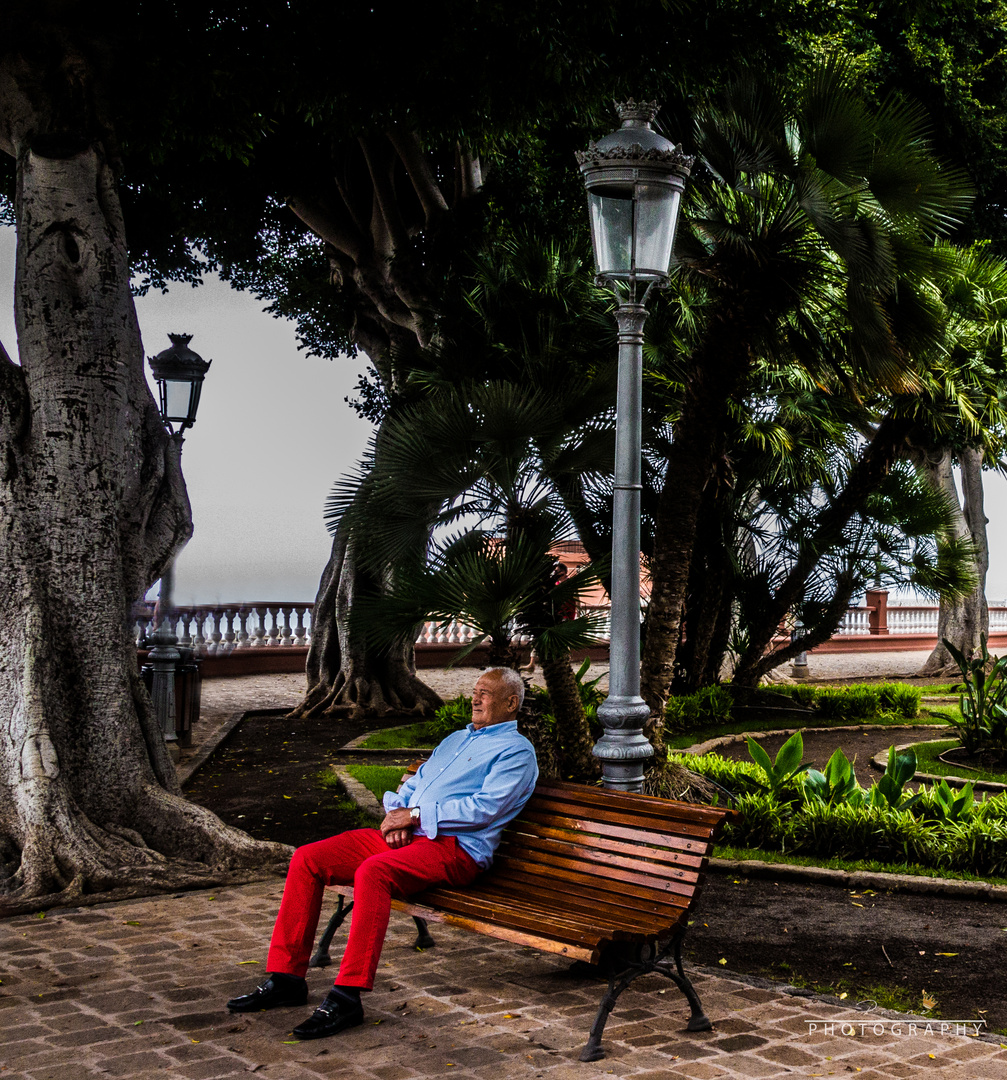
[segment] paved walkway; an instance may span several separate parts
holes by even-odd
[[[623,995],[605,1033],[606,1059],[585,1065],[576,1060],[601,996],[602,985],[569,975],[562,959],[442,927],[433,927],[439,946],[422,954],[413,949],[413,923],[395,914],[365,1025],[329,1040],[297,1044],[288,1033],[309,1009],[232,1016],[222,1008],[226,999],[262,980],[265,949],[283,885],[277,881],[224,889],[199,891],[0,921],[0,1080],[75,1080],[92,1077],[162,1077],[180,1080],[257,1075],[285,1080],[320,1077],[401,1080],[424,1077],[549,1080],[613,1076],[648,1080],[828,1076],[970,1078],[1007,1079],[1007,1047],[892,1014],[858,1012],[846,1004],[798,997],[720,972],[694,972],[694,981],[715,1029],[706,1033],[685,1033],[688,1010],[677,988],[657,975],[640,980]],[[199,739],[204,740],[241,709],[293,705],[303,685],[301,676],[267,676],[206,683]],[[309,972],[312,1002],[320,1001],[333,972]]]
[[[16,918],[0,924],[0,1076],[40,1080],[81,1080],[92,1077],[161,1077],[191,1080],[254,1075],[285,1080],[332,1077],[408,1080],[414,1077],[569,1080],[611,1075],[642,1080],[829,1076],[1007,1078],[1007,1052],[998,1045],[925,1027],[757,987],[726,975],[696,974],[695,985],[716,1028],[708,1033],[685,1033],[688,1008],[674,985],[657,976],[638,981],[621,999],[605,1033],[606,1059],[585,1065],[576,1060],[601,995],[602,985],[571,976],[560,959],[460,931],[433,927],[438,946],[421,954],[411,947],[415,933],[411,920],[394,914],[374,994],[369,995],[365,1025],[331,1039],[298,1044],[289,1032],[310,1010],[301,1008],[233,1017],[222,1004],[262,978],[265,946],[282,887],[275,882]],[[308,973],[313,1003],[321,999],[331,975]]]

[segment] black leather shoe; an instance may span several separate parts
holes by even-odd
[[[361,1005],[350,1005],[341,1001],[333,1002],[327,998],[308,1019],[293,1029],[293,1035],[300,1040],[323,1038],[334,1035],[342,1031],[363,1024],[363,1010]]]
[[[234,998],[227,1002],[227,1008],[232,1012],[250,1012],[290,1006],[302,1006],[307,1003],[308,991],[306,980],[295,976],[271,975],[267,980],[250,993]]]

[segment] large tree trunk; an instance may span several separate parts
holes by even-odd
[[[743,332],[745,314],[732,308],[715,324],[702,350],[693,358],[693,367],[685,392],[680,419],[676,425],[655,524],[654,549],[650,564],[652,587],[647,612],[642,658],[641,695],[652,711],[644,733],[653,743],[663,719],[664,704],[671,689],[701,505],[707,486],[715,476],[722,454],[728,402],[748,369],[749,355]]]
[[[407,383],[421,350],[430,346],[435,332],[437,282],[432,279],[435,252],[449,244],[458,214],[478,196],[482,183],[478,158],[465,147],[457,147],[452,168],[433,162],[416,133],[395,127],[384,135],[361,136],[353,153],[345,147],[333,175],[312,176],[312,191],[290,194],[286,203],[303,224],[325,243],[330,262],[330,280],[354,310],[353,340],[367,355],[379,377],[386,399],[395,400],[409,393]],[[366,544],[366,537],[348,539],[337,532],[329,561],[321,577],[312,620],[312,643],[307,665],[308,690],[293,716],[380,716],[392,711],[431,716],[442,700],[416,677],[412,642],[392,650],[377,649],[363,639],[349,616],[353,598],[375,587],[353,556],[353,543]],[[440,183],[454,175],[454,202],[445,195]]]
[[[442,703],[441,698],[416,677],[413,644],[405,643],[384,651],[372,648],[361,638],[360,629],[349,616],[355,597],[375,586],[356,564],[344,530],[339,529],[334,539],[332,556],[322,575],[312,619],[312,640],[307,663],[308,690],[305,699],[290,715],[297,717],[348,716],[353,719],[365,716],[380,716],[394,712],[430,717]]]
[[[920,675],[936,675],[948,670],[955,673],[959,669],[942,641],[946,638],[966,655],[979,652],[981,635],[988,635],[989,618],[985,590],[986,577],[989,564],[989,552],[984,508],[981,449],[966,447],[958,452],[962,478],[962,501],[959,500],[952,469],[952,451],[946,447],[914,456],[914,463],[935,488],[943,492],[954,512],[954,538],[971,540],[975,552],[973,565],[977,580],[975,588],[965,596],[955,599],[940,598],[937,644],[920,671]]]
[[[36,154],[13,133],[10,141],[17,157],[17,253],[15,308],[21,366],[0,356],[0,914],[78,902],[88,894],[127,889],[133,893],[224,880],[234,868],[269,863],[279,870],[290,849],[253,840],[182,797],[148,696],[139,679],[129,620],[130,607],[192,532],[189,509],[178,463],[144,379],[142,347],[129,288],[129,269],[121,213],[111,170],[96,147],[64,157]]]

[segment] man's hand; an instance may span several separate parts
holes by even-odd
[[[390,848],[397,848],[411,844],[414,823],[408,808],[398,808],[387,813],[380,826],[380,830],[384,839]]]

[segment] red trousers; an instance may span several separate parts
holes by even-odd
[[[350,929],[336,984],[371,990],[389,920],[392,897],[402,898],[437,884],[467,885],[479,872],[478,865],[458,844],[454,836],[438,836],[434,841],[420,836],[402,848],[390,849],[378,829],[353,830],[297,849],[291,861],[267,959],[267,972],[305,976],[320,914],[324,886],[353,884],[354,893]]]

